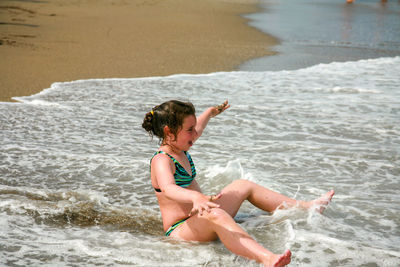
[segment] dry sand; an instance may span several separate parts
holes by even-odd
[[[233,70],[244,61],[273,53],[267,48],[277,43],[275,39],[247,25],[246,20],[238,15],[258,11],[255,4],[245,0],[68,0],[25,0],[1,0],[0,5],[0,101],[10,101],[13,96],[31,95],[49,87],[52,83],[82,79],[99,78],[123,78],[157,76],[162,76],[179,73],[204,73]]]

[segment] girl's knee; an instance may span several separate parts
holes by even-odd
[[[222,220],[231,219],[232,217],[224,210],[220,208],[213,208],[208,212],[204,212],[203,215],[207,219],[211,221],[218,221]]]
[[[240,179],[238,179],[234,181],[231,184],[231,186],[235,186],[233,187],[238,188],[244,189],[242,188],[248,188],[252,186],[253,184],[254,183],[248,180]]]

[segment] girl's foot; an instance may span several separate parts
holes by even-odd
[[[275,254],[266,262],[264,264],[265,267],[278,267],[285,266],[289,264],[291,260],[291,252],[290,250],[286,250],[284,254]]]
[[[330,202],[335,192],[333,191],[335,190],[331,190],[323,195],[319,198],[312,201],[306,202],[305,201],[305,206],[306,208],[310,208],[315,207],[316,211],[317,211],[322,214],[325,209]]]

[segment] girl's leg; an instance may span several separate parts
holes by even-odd
[[[194,215],[183,224],[171,233],[171,237],[179,238],[189,241],[196,241],[205,242],[214,240],[218,237],[229,250],[238,255],[251,259],[253,259],[267,266],[284,266],[290,263],[291,253],[288,249],[284,254],[274,254],[259,244],[237,224],[235,222],[231,216],[224,210],[219,208],[215,208],[208,212],[204,212],[202,216],[198,215]]]
[[[271,212],[283,206],[284,202],[288,207],[298,205],[304,208],[309,208],[315,205],[324,205],[328,204],[334,194],[333,190],[328,192],[323,196],[315,200],[307,202],[295,200],[246,180],[236,180],[221,191],[223,196],[214,202],[220,204],[220,208],[214,208],[209,212],[204,212],[202,217],[197,214],[193,216],[171,233],[171,237],[179,238],[189,241],[196,241],[205,242],[214,240],[218,237],[230,251],[236,254],[247,258],[256,260],[266,266],[284,266],[290,263],[291,254],[289,250],[282,254],[274,254],[259,244],[240,227],[233,219],[240,207],[243,201],[247,199],[255,206],[266,211]]]
[[[239,209],[244,200],[248,200],[255,206],[267,212],[272,212],[278,208],[291,207],[297,206],[308,209],[314,205],[319,206],[323,206],[328,204],[333,196],[334,192],[333,189],[319,198],[312,201],[298,201],[281,194],[273,191],[247,180],[236,180],[222,190],[222,197],[214,202],[219,203],[221,208],[228,212],[233,218]],[[320,207],[319,211],[323,212],[323,207]]]

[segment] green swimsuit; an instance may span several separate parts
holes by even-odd
[[[157,155],[160,154],[164,154],[170,157],[173,162],[174,162],[175,166],[175,171],[174,175],[175,183],[179,186],[185,188],[189,186],[195,177],[196,175],[196,170],[194,164],[190,155],[187,151],[184,151],[184,152],[188,159],[190,164],[192,174],[191,176],[178,161],[173,157],[167,153],[163,151],[159,151],[155,153],[150,161]],[[170,235],[172,231],[180,225],[184,223],[189,217],[182,219],[175,223],[166,231],[165,235],[168,236]],[[158,188],[154,188],[155,192],[160,192],[162,191]]]

